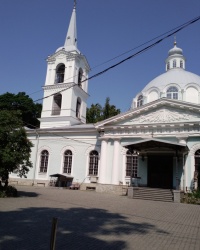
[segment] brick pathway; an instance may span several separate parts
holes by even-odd
[[[184,250],[200,249],[200,206],[192,205],[169,203],[137,200],[129,199],[124,196],[116,196],[108,194],[102,194],[91,191],[86,191],[66,190],[55,188],[46,188],[18,186],[20,193],[20,198],[14,198],[0,199],[0,250],[44,250],[49,249],[52,217],[58,217],[58,223],[56,245],[56,249],[69,250],[111,249],[115,250],[128,249],[150,249],[164,250],[168,249],[172,250],[177,249]]]

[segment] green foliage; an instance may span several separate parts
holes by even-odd
[[[37,118],[39,118],[41,114],[42,106],[42,105],[37,103],[35,104],[31,98],[23,92],[20,92],[17,94],[8,93],[8,92],[0,96],[0,110],[19,111],[21,112],[21,117],[24,126],[31,128],[39,127],[39,122]]]
[[[200,204],[200,190],[198,189],[199,190],[195,190],[190,193],[185,194],[183,199],[182,200],[183,203],[194,204]]]
[[[28,172],[30,167],[32,167],[32,163],[29,161],[31,150],[32,144],[27,138],[26,132],[23,126],[23,123],[21,119],[21,113],[18,111],[14,111],[0,110],[0,178],[3,180],[8,180],[10,173],[14,171],[21,177],[25,177]]]
[[[120,109],[117,109],[116,106],[112,105],[110,105],[110,98],[108,97],[107,96],[106,101],[104,107],[103,107],[99,104],[98,103],[94,105],[93,103],[90,108],[87,108],[87,110],[86,119],[87,123],[94,123],[107,119],[116,115],[120,113]]]
[[[17,194],[17,189],[15,187],[11,186],[6,186],[8,187],[2,186],[0,186],[0,198],[11,197],[17,197],[18,193]]]

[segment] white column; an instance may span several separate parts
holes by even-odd
[[[120,139],[115,139],[114,142],[114,146],[113,159],[112,174],[112,184],[117,185],[119,184],[119,155],[120,143]]]
[[[107,139],[103,139],[101,143],[101,150],[100,163],[99,176],[99,180],[98,182],[102,184],[105,184],[106,182],[106,166],[107,150]]]

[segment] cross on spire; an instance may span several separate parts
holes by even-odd
[[[76,9],[77,2],[78,1],[74,0],[74,8]]]

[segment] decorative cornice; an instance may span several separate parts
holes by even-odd
[[[42,87],[44,90],[52,90],[54,89],[56,91],[59,89],[71,88],[72,87],[78,85],[73,82],[70,83],[60,83],[52,85],[46,85]]]

